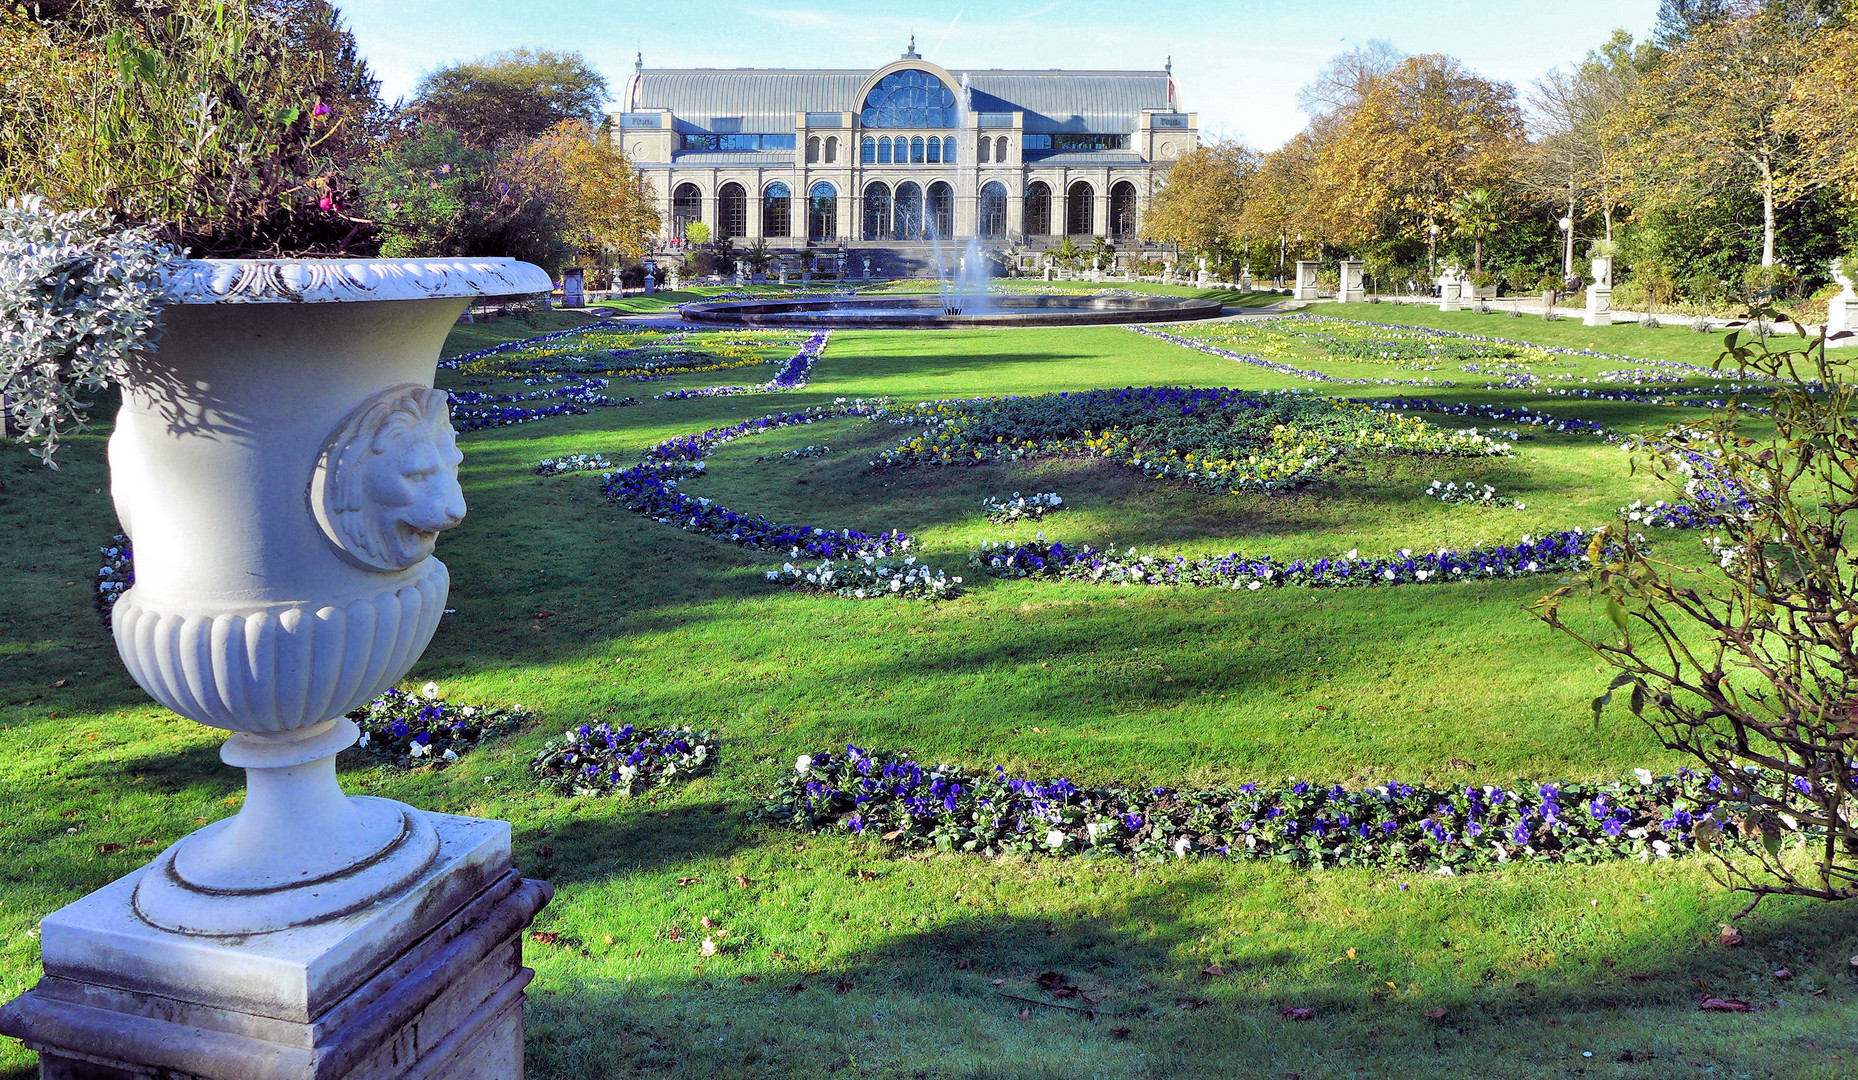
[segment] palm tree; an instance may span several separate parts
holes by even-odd
[[[1495,195],[1488,188],[1478,187],[1454,199],[1451,209],[1453,217],[1457,220],[1459,235],[1470,235],[1474,242],[1474,272],[1481,273],[1482,243],[1485,236],[1493,233],[1501,222],[1501,208]]]

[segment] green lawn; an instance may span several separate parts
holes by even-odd
[[[788,394],[651,402],[664,389],[759,381],[734,371],[615,386],[645,403],[462,436],[469,518],[441,543],[456,607],[409,678],[462,702],[523,704],[544,721],[441,772],[401,773],[344,758],[348,788],[515,823],[519,867],[561,889],[539,924],[560,939],[530,944],[529,1071],[536,1078],[673,1077],[1848,1077],[1858,1061],[1858,911],[1772,901],[1745,923],[1747,947],[1721,948],[1716,927],[1740,906],[1693,861],[1520,867],[1453,878],[1385,871],[1301,871],[1250,863],[900,857],[876,839],[800,835],[749,824],[743,813],[803,753],[846,742],[1100,783],[1592,779],[1678,763],[1623,713],[1594,725],[1588,703],[1610,675],[1523,610],[1557,579],[1340,591],[1152,590],[988,579],[961,564],[978,540],[1031,533],[1189,554],[1233,550],[1288,556],[1473,544],[1601,521],[1619,504],[1657,494],[1616,449],[1581,436],[1541,435],[1506,460],[1358,458],[1294,496],[1204,494],[1085,460],[870,473],[869,454],[908,430],[847,419],[741,440],[719,449],[690,491],[786,522],[913,532],[930,562],[967,577],[965,595],[938,605],[803,596],[768,585],[763,556],[626,513],[599,497],[597,474],[535,477],[538,458],[585,450],[628,464],[658,439],[844,397],[936,398],[1159,384],[1325,388],[1121,329],[836,333],[806,389]],[[57,475],[10,446],[0,451],[0,583],[0,788],[12,817],[0,830],[0,993],[16,995],[38,977],[34,922],[239,804],[240,777],[217,761],[215,735],[152,706],[126,677],[89,603],[96,548],[115,531],[103,461],[104,424],[72,444]],[[534,789],[525,764],[550,734],[585,719],[712,726],[723,739],[718,773],[634,802],[566,798]],[[1715,337],[1373,305],[1321,305],[1316,311],[1697,363],[1714,358]],[[1653,433],[1695,411],[1494,389],[1453,370],[1460,387],[1414,395],[1521,406]],[[988,526],[981,498],[1056,489],[1071,507],[1040,525]],[[1431,478],[1489,482],[1528,509],[1448,508],[1418,495]],[[458,328],[450,355],[582,319],[554,312],[532,327],[513,320]],[[1053,1000],[1032,979],[1062,970],[1096,1002],[1094,1017],[1000,996]],[[1705,989],[1762,1006],[1743,1016],[1696,1012],[1692,995]],[[1309,360],[1335,376],[1408,375],[1379,365]],[[31,1055],[0,1048],[0,1078],[25,1078]],[[717,957],[699,957],[705,919],[729,932]],[[835,454],[781,461],[778,452],[826,440]],[[1312,1022],[1282,1020],[1281,1006],[1315,1008]]]

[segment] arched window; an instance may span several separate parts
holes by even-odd
[[[813,184],[809,191],[808,220],[808,240],[817,241],[833,240],[837,235],[837,199],[836,190],[832,184],[823,181]]]
[[[820,159],[820,139],[815,136],[808,138],[806,146],[806,163],[811,164],[818,163]]]
[[[918,184],[906,181],[896,187],[892,237],[899,240],[912,240],[921,239],[923,235],[923,203],[922,190]]]
[[[1065,224],[1067,234],[1075,236],[1086,236],[1094,234],[1094,189],[1087,182],[1079,180],[1067,189]]]
[[[1044,181],[1034,181],[1027,186],[1024,198],[1022,230],[1028,235],[1049,235],[1051,231],[1051,189]]]
[[[787,185],[778,181],[768,186],[764,195],[762,211],[762,234],[767,237],[788,237],[791,233],[791,191]]]
[[[978,157],[977,159],[980,164],[988,164],[991,160],[991,140],[984,137],[979,140],[978,149]]]
[[[914,164],[920,164],[925,163],[925,142],[922,136],[916,136],[911,139],[911,154],[910,161]]]
[[[722,239],[732,239],[745,236],[747,232],[747,207],[746,192],[740,184],[731,182],[723,185],[719,192],[719,207],[718,236]]]
[[[889,164],[892,160],[892,140],[887,136],[878,139],[877,161],[880,164]]]
[[[863,198],[863,223],[862,238],[867,241],[888,239],[891,222],[891,195],[889,187],[885,183],[877,182],[866,186]]]
[[[937,138],[932,137],[927,140],[927,162],[933,164],[937,164],[941,163],[941,140]]]
[[[835,136],[827,138],[825,142],[824,162],[828,164],[837,163],[839,139]]]
[[[866,164],[875,164],[877,159],[877,142],[873,137],[865,136],[861,144],[861,163]]]
[[[980,193],[978,235],[989,238],[1000,238],[1006,235],[1007,188],[998,181],[991,181],[983,186]]]
[[[943,162],[947,164],[953,164],[957,162],[956,149],[956,142],[954,136],[948,136],[943,138]]]
[[[1008,148],[1007,137],[1003,136],[999,136],[995,142],[995,158],[996,162],[1005,163],[1008,159]]]
[[[954,236],[953,214],[954,202],[952,189],[950,185],[940,180],[929,185],[927,196],[927,211],[924,224],[925,234],[938,238],[948,238]]]
[[[956,125],[958,114],[955,91],[930,72],[919,69],[903,69],[886,74],[869,92],[860,111],[860,125],[869,128],[950,128]]]
[[[1110,197],[1110,220],[1109,225],[1110,235],[1118,238],[1133,235],[1136,231],[1136,191],[1134,185],[1127,181],[1121,181],[1112,186]]]
[[[673,194],[672,233],[675,239],[683,239],[687,228],[690,223],[702,220],[702,207],[703,197],[700,189],[695,184],[686,183],[678,185]]]

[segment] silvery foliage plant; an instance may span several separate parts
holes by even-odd
[[[102,389],[123,370],[130,353],[155,347],[159,337],[163,270],[176,254],[144,228],[114,228],[106,215],[94,209],[60,213],[47,208],[39,196],[10,198],[0,210],[0,396],[7,421],[19,441],[36,443],[30,452],[52,468],[61,436],[85,426],[88,394]]]

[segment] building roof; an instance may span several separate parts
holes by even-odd
[[[674,113],[679,131],[709,131],[714,117],[740,118],[742,133],[781,133],[793,131],[796,112],[859,112],[863,104],[858,91],[872,72],[865,70],[722,69],[648,70],[637,73],[627,99],[629,111],[664,109]],[[950,73],[959,81],[965,76],[972,93],[973,112],[1025,111],[1025,130],[1039,132],[1132,133],[1143,109],[1179,108],[1170,102],[1170,74],[1165,71],[1016,71],[992,69]]]
[[[1147,164],[1140,154],[1126,151],[1062,151],[1043,153],[1036,151],[1023,151],[1025,165],[1092,167]]]
[[[695,151],[673,153],[674,161],[663,167],[703,167],[737,165],[751,165],[769,167],[793,166],[797,158],[794,150],[775,150],[771,151]],[[640,162],[636,165],[649,167],[652,163]]]

